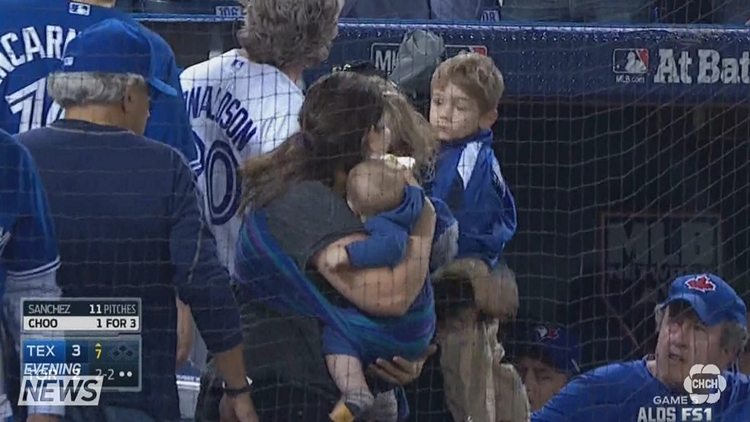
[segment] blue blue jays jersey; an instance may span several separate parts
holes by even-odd
[[[685,422],[709,421],[714,422],[747,422],[750,418],[750,379],[745,375],[726,371],[723,375],[726,382],[725,387],[712,403],[694,404],[685,391],[678,392],[672,391],[664,384],[655,378],[648,369],[645,360],[603,366],[573,379],[540,410],[532,415],[531,422]]]
[[[58,250],[53,225],[49,215],[46,196],[33,161],[28,151],[10,135],[0,129],[0,288],[4,289],[6,285],[6,277],[12,277],[18,281],[42,276],[56,270],[59,265]]]
[[[173,51],[163,38],[142,26],[126,14],[118,10],[74,2],[39,0],[3,0],[0,4],[0,128],[10,133],[20,133],[47,125],[62,117],[62,110],[46,96],[46,77],[59,68],[62,55],[67,42],[88,27],[105,19],[114,18],[128,22],[141,28],[151,41],[154,51],[155,74],[180,92],[179,73]],[[151,100],[151,113],[146,130],[145,136],[167,144],[181,151],[197,171],[198,165],[196,146],[182,96],[170,97],[153,93]]]

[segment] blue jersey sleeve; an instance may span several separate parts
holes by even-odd
[[[531,415],[531,422],[597,422],[593,411],[596,407],[594,398],[595,386],[588,381],[591,379],[584,376],[575,378],[568,383],[560,392],[547,402],[543,408]]]
[[[201,168],[201,162],[198,156],[195,140],[183,98],[181,95],[174,97],[167,96],[160,93],[152,93],[151,113],[146,129],[145,136],[173,147],[182,153],[195,173],[199,175]],[[154,49],[154,66],[160,79],[172,86],[179,93],[183,93],[179,78],[180,72],[172,49],[160,36],[146,28],[142,28],[146,33],[151,41]]]
[[[408,233],[404,229],[384,218],[376,216],[365,222],[365,228],[369,231],[370,235],[367,239],[351,243],[346,248],[351,266],[355,268],[365,268],[394,267],[400,263],[404,258],[409,237]]]
[[[7,138],[3,144],[7,146],[3,149],[2,177],[0,177],[0,203],[3,209],[2,216],[4,220],[9,220],[5,208],[9,205],[15,213],[15,218],[10,227],[0,227],[0,244],[6,244],[2,249],[2,263],[8,278],[16,281],[36,278],[54,272],[59,266],[58,249],[45,193],[32,158],[27,150],[8,135],[3,133],[0,136]]]

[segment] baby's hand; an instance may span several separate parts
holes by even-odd
[[[326,254],[324,262],[326,267],[333,269],[335,269],[349,264],[349,260],[347,252],[344,247],[337,247]]]

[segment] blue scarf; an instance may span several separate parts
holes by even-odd
[[[458,258],[470,257],[480,258],[491,267],[495,266],[505,245],[515,235],[517,224],[515,201],[502,175],[499,163],[492,149],[493,136],[491,131],[485,130],[464,139],[443,144],[437,162],[434,175],[425,188],[431,196],[443,200],[448,206],[459,223]]]

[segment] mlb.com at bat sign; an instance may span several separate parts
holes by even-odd
[[[691,367],[689,375],[684,381],[684,387],[690,398],[693,404],[713,404],[718,402],[722,393],[727,388],[727,382],[720,370],[716,365],[704,365],[698,364]]]
[[[721,263],[721,238],[720,234],[721,220],[719,215],[668,214],[634,215],[614,213],[604,213],[600,220],[600,252],[604,273],[607,281],[622,281],[624,285],[646,279],[654,281],[658,285],[664,285],[679,275],[689,273],[717,272]]]
[[[21,392],[19,398],[18,405],[29,406],[98,406],[105,378],[98,376],[23,376],[21,383]]]
[[[750,51],[743,51],[738,54],[730,55],[715,49],[682,50],[671,48],[661,48],[651,52],[646,48],[618,48],[613,50],[612,61],[612,70],[615,75],[615,82],[623,84],[644,83],[651,73],[654,84],[750,84]],[[654,60],[650,60],[653,52]]]
[[[399,43],[375,43],[371,45],[371,60],[379,70],[389,73],[393,70],[397,60]],[[487,56],[488,52],[487,46],[476,45],[446,45],[446,53],[449,58],[463,52],[472,52]]]

